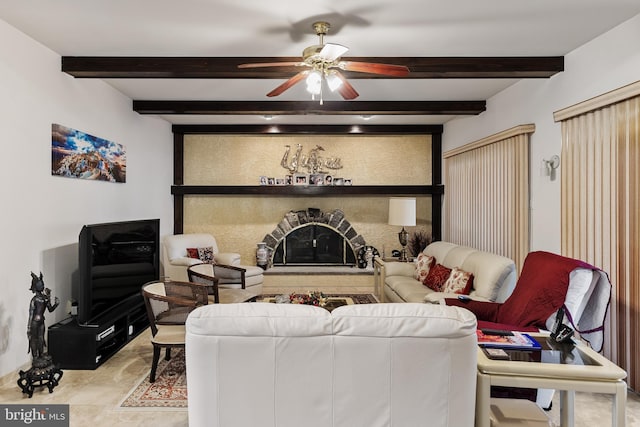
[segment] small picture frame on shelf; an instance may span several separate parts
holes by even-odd
[[[273,177],[268,177],[267,180],[268,185],[275,185],[276,181],[275,183],[275,178]]]
[[[276,178],[275,181],[275,185],[285,185],[285,179],[283,178]]]
[[[345,177],[343,185],[346,186],[351,186],[352,184],[352,180],[350,179],[346,179]]]
[[[324,181],[324,185],[329,186],[333,185],[333,179],[332,175],[328,175],[328,173],[325,177]]]
[[[318,174],[310,174],[309,177],[309,185],[320,186],[324,185],[324,181],[325,175],[320,173]]]
[[[260,185],[267,185],[267,177],[265,176],[260,176],[259,179]]]
[[[295,174],[293,175],[294,185],[308,185],[308,175],[306,174]]]
[[[293,183],[293,175],[287,175],[284,177],[285,183],[285,185],[292,185]]]
[[[333,178],[333,185],[336,186],[340,186],[344,185],[344,179],[340,177],[335,177],[337,178]]]

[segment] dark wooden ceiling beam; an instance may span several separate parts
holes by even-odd
[[[325,101],[322,106],[316,101],[182,101],[160,100],[133,100],[133,110],[141,114],[161,114],[208,115],[374,115],[477,115],[486,110],[486,101]]]
[[[278,79],[292,77],[292,67],[249,68],[239,69],[238,64],[249,63],[292,61],[299,61],[300,57],[106,57],[84,56],[62,56],[62,71],[77,78],[169,78],[248,79]],[[406,65],[410,70],[408,77],[390,77],[394,78],[424,79],[451,78],[547,78],[564,70],[564,59],[561,55],[552,57],[360,57],[342,58],[346,60]],[[387,76],[345,71],[346,78],[354,79],[391,78]]]
[[[330,134],[343,135],[352,134],[375,135],[421,135],[430,134],[435,138],[442,134],[443,130],[443,125],[321,125],[297,124],[272,124],[250,125],[181,125],[173,124],[172,129],[174,134],[268,134],[315,134],[326,135]]]

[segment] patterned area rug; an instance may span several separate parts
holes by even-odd
[[[184,350],[173,351],[171,361],[165,361],[163,351],[157,368],[156,379],[154,383],[149,383],[149,373],[136,385],[118,407],[121,409],[128,409],[143,410],[147,409],[156,410],[160,409],[171,410],[187,410],[187,389]],[[328,298],[340,305],[349,304],[361,304],[378,303],[377,299],[372,294],[327,294]],[[276,295],[260,295],[259,300],[275,299]]]
[[[163,349],[156,373],[156,380],[153,384],[149,382],[149,372],[122,402],[119,406],[121,408],[134,408],[136,409],[147,408],[159,409],[158,408],[187,410],[187,386],[186,381],[185,358],[184,350],[173,351],[171,360],[167,361],[164,358],[164,351]]]

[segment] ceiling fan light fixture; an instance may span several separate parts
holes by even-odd
[[[322,94],[325,81],[327,86],[331,91],[336,92],[345,100],[353,100],[360,95],[339,70],[350,72],[359,72],[394,77],[406,77],[409,73],[409,69],[403,65],[353,61],[345,61],[340,58],[349,50],[346,46],[330,43],[324,44],[324,38],[330,27],[330,23],[323,21],[318,21],[312,25],[319,39],[319,43],[308,47],[303,50],[302,62],[272,62],[239,64],[237,68],[244,68],[304,66],[309,69],[299,72],[271,91],[265,96],[270,97],[278,96],[300,82],[306,79],[306,91],[312,95],[312,100],[319,94],[321,106],[323,102]]]
[[[320,72],[316,70],[310,72],[306,79],[307,89],[308,92],[314,95],[320,94],[321,90],[322,80],[322,76]]]
[[[335,91],[340,88],[340,87],[343,83],[341,79],[340,79],[335,71],[332,71],[327,74],[326,79],[329,88],[332,92]]]

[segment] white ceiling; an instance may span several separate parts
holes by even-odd
[[[214,57],[237,56],[299,56],[304,48],[317,42],[311,23],[318,20],[326,20],[333,26],[324,41],[347,45],[350,49],[347,56],[362,57],[495,56],[562,56],[610,29],[640,13],[640,0],[354,0],[82,0],[1,0],[0,18],[12,25],[62,56],[195,56]],[[267,101],[265,94],[284,81],[264,79],[106,79],[105,81],[134,100],[212,100]],[[485,100],[517,81],[513,79],[354,79],[350,81],[361,95],[356,101],[403,101]],[[165,116],[170,123],[191,124],[265,123],[262,116],[176,116]],[[363,121],[360,117],[307,115],[274,117],[273,123],[339,123],[352,124]],[[376,116],[368,124],[432,124],[446,122],[450,116]],[[273,100],[310,100],[309,95],[298,85]]]

